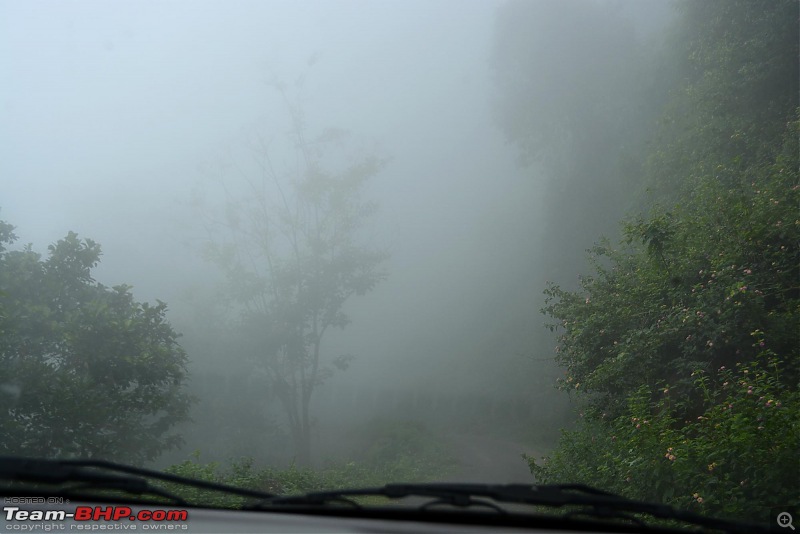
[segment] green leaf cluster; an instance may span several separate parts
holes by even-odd
[[[180,436],[170,432],[171,427],[186,418],[190,398],[182,391],[186,373],[186,355],[177,342],[178,336],[165,319],[166,303],[153,304],[135,302],[129,286],[106,287],[93,280],[90,270],[98,264],[101,253],[99,244],[71,233],[50,247],[46,259],[28,247],[21,250],[7,250],[14,240],[11,225],[0,223],[0,388],[0,450],[4,454],[52,457],[93,457],[139,464],[180,443]]]
[[[582,482],[633,498],[665,503],[711,515],[761,521],[769,520],[768,507],[795,503],[800,487],[797,476],[800,466],[797,452],[800,445],[800,394],[795,383],[786,380],[783,363],[765,350],[756,360],[707,372],[699,369],[689,375],[696,393],[702,396],[700,415],[684,420],[687,400],[667,384],[653,389],[643,385],[627,397],[627,409],[617,418],[583,416],[575,429],[563,432],[559,448],[546,459],[527,458],[532,470],[540,483]]]
[[[800,256],[797,245],[798,230],[797,207],[800,200],[797,165],[780,156],[777,162],[751,171],[748,183],[733,188],[709,176],[698,178],[691,198],[668,213],[658,212],[625,225],[626,241],[617,249],[606,243],[591,250],[594,274],[581,280],[579,291],[568,291],[556,286],[548,287],[545,313],[551,317],[550,328],[559,332],[558,361],[569,370],[560,387],[591,393],[593,407],[615,415],[625,407],[625,395],[643,384],[652,386],[661,381],[670,382],[684,394],[695,395],[687,373],[698,368],[706,370],[749,360],[766,347],[782,357],[789,377],[798,378],[798,287]],[[796,124],[787,134],[787,145],[795,144]],[[753,331],[761,332],[758,344],[752,342]]]

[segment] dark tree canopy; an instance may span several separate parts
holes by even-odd
[[[731,186],[750,182],[745,177],[748,168],[773,161],[782,148],[787,124],[794,120],[800,92],[800,5],[794,0],[759,1],[743,0],[710,0],[706,1],[684,1],[677,4],[680,23],[671,32],[667,46],[674,51],[675,76],[684,82],[675,90],[662,118],[656,148],[651,155],[647,170],[649,186],[661,200],[689,192],[698,173],[712,173]]]
[[[46,259],[28,247],[21,250],[7,250],[15,239],[12,226],[0,222],[0,406],[0,451],[4,454],[53,457],[91,457],[141,463],[180,443],[180,437],[170,432],[171,427],[186,417],[189,399],[184,390],[186,355],[177,342],[178,336],[165,319],[166,303],[152,304],[135,302],[129,286],[106,287],[94,281],[90,271],[98,264],[101,252],[98,244],[71,233],[50,248]]]

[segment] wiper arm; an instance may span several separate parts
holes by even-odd
[[[335,503],[344,503],[357,507],[361,507],[352,497],[380,496],[392,499],[411,497],[429,497],[434,499],[417,508],[422,511],[441,503],[459,507],[487,506],[504,513],[508,512],[489,501],[558,508],[565,507],[582,507],[577,510],[567,513],[564,517],[586,515],[597,518],[624,519],[646,526],[642,520],[629,514],[643,514],[653,518],[678,521],[684,523],[722,531],[748,533],[769,531],[765,527],[712,518],[676,509],[668,505],[633,500],[580,484],[548,485],[541,486],[520,484],[495,485],[491,484],[431,483],[421,484],[391,484],[381,487],[310,493],[302,496],[279,497],[265,500],[250,508],[265,508],[288,505],[320,506]]]
[[[536,486],[520,484],[495,485],[485,484],[444,483],[426,483],[422,484],[390,484],[380,487],[339,490],[335,491],[315,492],[297,496],[277,497],[264,501],[258,505],[289,504],[297,504],[314,505],[341,502],[358,506],[350,497],[371,496],[380,496],[392,499],[399,499],[407,497],[430,497],[455,506],[470,506],[474,497],[487,498],[498,502],[559,507],[567,505],[596,505],[601,498],[620,500],[624,498],[588,486],[580,485]],[[648,505],[652,507],[661,505]]]
[[[273,494],[184,477],[147,469],[101,460],[64,460],[32,459],[12,457],[0,457],[0,481],[6,481],[10,483],[26,483],[56,485],[74,484],[59,491],[60,495],[71,495],[77,490],[96,489],[105,490],[114,490],[137,495],[153,495],[168,499],[179,505],[191,504],[184,499],[152,484],[146,479],[154,479],[179,485],[263,500],[275,497]]]

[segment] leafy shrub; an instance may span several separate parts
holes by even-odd
[[[370,445],[363,456],[364,462],[345,462],[333,463],[321,469],[303,468],[292,465],[282,470],[270,467],[258,468],[251,459],[246,458],[233,462],[226,468],[215,462],[201,463],[199,450],[190,459],[168,468],[167,472],[185,477],[263,491],[274,494],[286,495],[345,488],[379,486],[387,483],[438,480],[447,475],[456,465],[444,445],[419,423],[377,420],[369,424],[366,432]],[[168,490],[192,502],[219,507],[237,507],[246,502],[244,498],[170,484],[161,484]]]
[[[575,430],[564,432],[558,448],[550,457],[538,462],[528,457],[531,470],[541,483],[582,482],[633,498],[666,503],[712,515],[754,520],[767,519],[767,507],[795,502],[800,490],[797,474],[800,470],[797,452],[800,448],[800,393],[795,385],[785,382],[781,375],[781,362],[765,351],[759,360],[709,372],[698,370],[691,377],[696,394],[703,398],[703,413],[692,420],[680,420],[683,402],[666,384],[655,392],[645,385],[629,396],[626,412],[611,421],[584,414]]]
[[[369,445],[364,452],[364,461],[366,465],[375,468],[388,468],[394,472],[394,480],[416,480],[439,473],[443,474],[455,464],[443,443],[434,436],[424,424],[417,421],[396,421],[378,418],[371,421],[366,427],[365,438]]]
[[[187,355],[178,343],[179,335],[166,319],[167,305],[159,300],[155,305],[136,301],[129,285],[120,285],[109,288],[95,281],[91,273],[101,260],[100,244],[71,232],[50,247],[45,258],[29,246],[9,251],[16,239],[11,225],[0,220],[0,404],[0,454],[51,457],[92,457],[141,464],[179,446],[183,441],[174,426],[186,420],[191,399],[185,390]]]
[[[564,433],[556,451],[542,463],[529,459],[532,471],[541,482],[582,482],[639,499],[663,502],[715,515],[765,521],[767,507],[793,503],[800,494],[797,453],[800,449],[800,328],[800,249],[798,245],[800,190],[798,171],[798,122],[789,123],[784,148],[772,162],[761,163],[743,172],[734,165],[699,170],[691,184],[692,194],[670,211],[657,210],[626,225],[627,245],[616,251],[607,243],[594,249],[594,275],[584,278],[577,292],[550,286],[545,311],[554,320],[550,327],[560,333],[557,359],[567,368],[559,387],[578,394],[585,411],[575,430]]]
[[[796,155],[779,159],[775,164],[754,170],[749,182],[738,187],[723,186],[712,176],[698,178],[693,198],[670,212],[657,212],[626,225],[627,247],[616,251],[607,242],[593,249],[594,275],[582,278],[579,291],[567,291],[551,285],[544,311],[554,320],[549,326],[560,333],[557,359],[569,370],[561,388],[593,394],[592,406],[613,416],[625,407],[625,394],[643,384],[654,386],[657,381],[667,381],[687,395],[693,394],[689,373],[698,368],[708,370],[755,358],[763,344],[782,357],[787,373],[800,378],[800,361],[795,356],[800,343],[798,327],[800,256],[797,239],[800,222],[796,219],[800,193]],[[764,334],[756,346],[749,336],[754,330]],[[786,148],[797,147],[796,140]],[[796,124],[788,134],[796,133]]]
[[[557,359],[567,369],[559,387],[577,394],[584,409],[576,429],[564,433],[558,448],[540,464],[529,458],[531,469],[541,482],[583,482],[635,498],[664,502],[717,515],[766,520],[765,508],[797,502],[800,407],[800,246],[800,167],[796,5],[788,1],[765,4],[753,2],[688,2],[681,4],[676,24],[681,36],[672,52],[684,77],[665,110],[656,145],[650,152],[645,179],[656,193],[646,212],[623,225],[625,240],[616,250],[608,241],[592,249],[592,272],[575,291],[549,286],[544,310],[559,338]]]

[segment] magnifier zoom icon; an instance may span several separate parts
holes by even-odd
[[[789,528],[794,532],[795,528],[792,523],[793,522],[793,518],[791,514],[787,512],[781,512],[777,517],[777,522],[780,527],[785,528]]]

